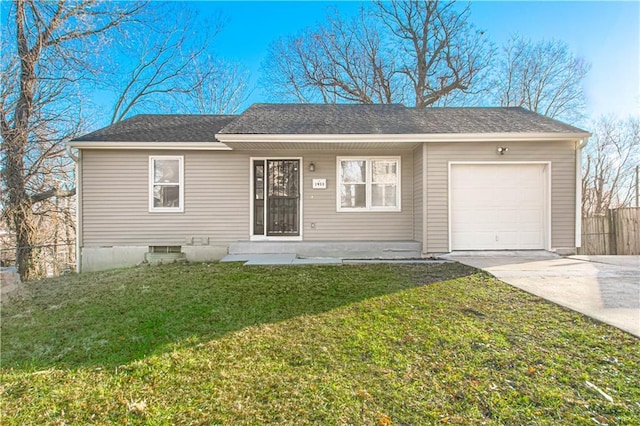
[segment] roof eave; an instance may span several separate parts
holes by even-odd
[[[216,139],[224,143],[252,143],[260,141],[269,142],[323,143],[364,142],[395,142],[410,143],[433,142],[486,142],[509,141],[552,141],[581,140],[591,136],[589,132],[545,133],[517,133],[455,133],[411,134],[215,134]]]
[[[142,142],[120,141],[69,141],[68,146],[72,148],[83,149],[131,149],[154,150],[230,150],[233,149],[220,142]]]

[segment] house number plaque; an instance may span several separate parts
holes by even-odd
[[[325,189],[327,188],[327,184],[326,179],[313,179],[312,182],[312,188],[315,189]]]

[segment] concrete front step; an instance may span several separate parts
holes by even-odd
[[[421,243],[416,241],[241,241],[230,244],[229,249],[229,255],[254,254],[295,254],[299,257],[315,257],[361,259],[408,259],[421,257]]]

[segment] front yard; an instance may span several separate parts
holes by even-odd
[[[525,294],[487,275],[457,264],[429,265],[367,265],[272,267],[245,267],[238,264],[188,264],[138,268],[65,277],[26,284],[22,294],[2,305],[1,398],[1,424],[398,424],[640,424],[640,341],[618,330]]]

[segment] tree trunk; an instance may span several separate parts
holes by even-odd
[[[36,268],[36,264],[34,260],[34,249],[33,247],[36,243],[36,234],[34,224],[34,217],[30,203],[22,203],[22,206],[14,206],[10,212],[10,218],[16,233],[16,265],[20,276],[23,281],[35,278],[37,274]]]
[[[57,160],[51,170],[45,170],[48,159],[55,160],[63,157],[62,141],[72,134],[73,130],[65,136],[61,132],[66,131],[68,100],[71,95],[65,88],[78,83],[91,66],[85,67],[82,61],[91,55],[85,48],[96,43],[100,36],[125,23],[138,22],[138,15],[147,5],[143,2],[128,3],[122,7],[112,3],[92,1],[69,2],[62,0],[43,2],[28,0],[14,0],[13,5],[7,8],[9,18],[2,23],[10,24],[4,41],[16,46],[7,49],[8,59],[1,64],[3,78],[7,75],[11,84],[0,92],[0,131],[2,138],[1,172],[3,217],[16,237],[16,263],[22,280],[34,279],[38,271],[36,246],[40,230],[34,206],[53,197],[66,197],[74,195],[76,189],[58,188],[54,183],[57,179],[41,179],[43,172],[54,175],[60,173],[64,176],[66,166],[59,167]],[[71,64],[72,71],[65,70]],[[43,143],[50,146],[39,146]]]
[[[36,236],[31,200],[26,191],[24,176],[24,162],[23,157],[26,144],[22,139],[27,136],[13,129],[4,134],[6,151],[5,152],[5,168],[3,173],[8,195],[6,209],[7,218],[11,228],[15,231],[16,239],[16,262],[21,279],[25,281],[35,276],[35,266],[33,259],[32,248],[35,244]]]
[[[65,209],[65,216],[64,223],[66,239],[67,251],[67,265],[75,264],[75,247],[73,237],[72,235],[75,234],[75,230],[73,227],[73,222],[74,218],[70,215],[69,211],[70,209],[68,202]]]
[[[36,236],[31,198],[26,191],[26,186],[24,158],[29,136],[29,123],[32,112],[34,95],[37,83],[35,72],[35,67],[40,54],[41,38],[33,48],[29,48],[25,28],[25,3],[19,0],[16,4],[16,19],[18,52],[20,56],[20,94],[15,111],[13,128],[3,130],[5,140],[6,152],[4,175],[8,194],[8,201],[9,219],[12,224],[16,234],[16,263],[22,280],[27,280],[36,276],[33,252]]]
[[[59,271],[58,258],[58,252],[59,230],[60,225],[59,214],[59,198],[55,198],[55,208],[52,214],[51,222],[52,222],[54,229],[53,241],[52,254],[52,263],[53,275],[57,276]]]

